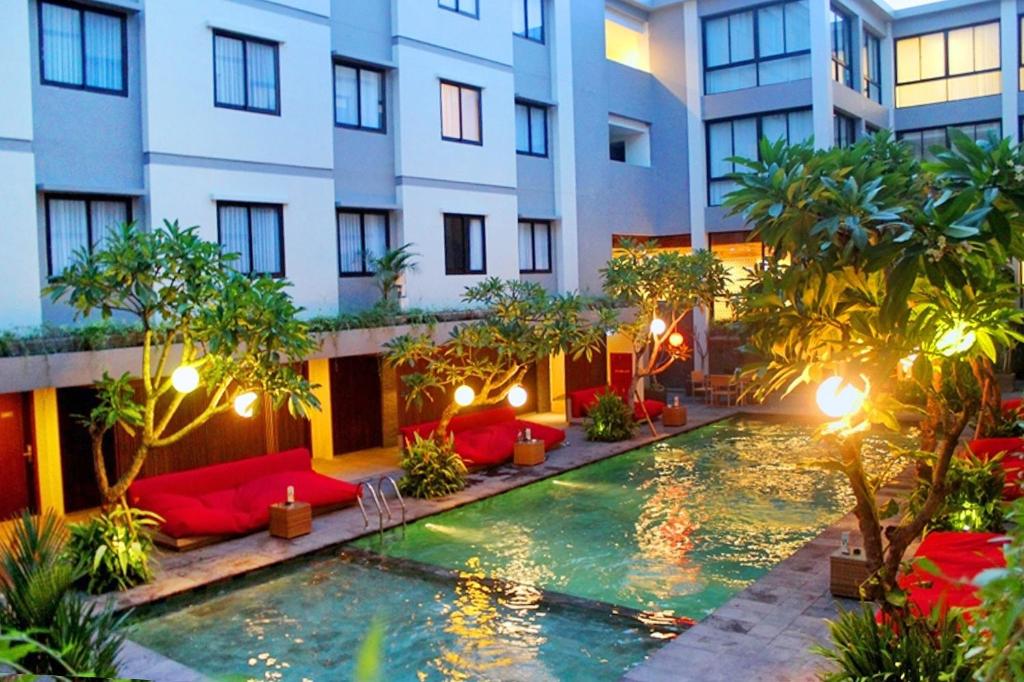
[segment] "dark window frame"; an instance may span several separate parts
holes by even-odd
[[[1000,25],[1000,18],[965,24],[937,30],[925,31],[903,36],[893,36],[893,57],[894,69],[893,73],[894,87],[894,98],[899,86],[941,81],[971,75],[1001,72],[1002,57],[1001,48],[999,54],[999,63],[996,67],[984,70],[953,74],[949,74],[949,32],[993,24]],[[902,82],[899,79],[899,55],[898,45],[899,41],[937,34],[942,34],[944,45],[944,60],[943,67],[944,75]],[[947,96],[944,100],[915,105],[908,105],[897,107],[894,101],[894,108],[906,108],[913,106],[924,106],[962,100],[949,100],[947,87]],[[983,95],[983,97],[998,95]]]
[[[214,107],[267,115],[281,116],[280,47],[280,42],[240,33],[214,28],[212,32],[213,58],[213,77]],[[222,37],[241,41],[243,45],[242,55],[243,59],[242,69],[244,80],[244,105],[238,105],[218,101],[217,84],[217,37]],[[275,105],[274,109],[257,108],[249,105],[250,96],[248,72],[248,46],[250,42],[265,45],[273,48],[274,59],[275,97]]]
[[[383,68],[343,59],[334,59],[332,64],[333,119],[336,127],[382,134],[387,134],[387,70]],[[340,66],[356,70],[357,99],[356,108],[359,122],[355,124],[344,123],[338,121],[337,97],[337,86],[336,69]],[[381,113],[381,127],[374,127],[363,125],[362,120],[362,105],[363,91],[361,77],[361,71],[372,71],[379,74],[381,87],[379,104]]]
[[[128,57],[127,14],[104,8],[62,0],[40,0],[37,4],[38,47],[40,82],[45,85],[96,93],[116,95],[128,97]],[[79,12],[79,19],[81,40],[80,48],[82,65],[81,69],[82,83],[78,84],[62,82],[46,78],[43,17],[43,8],[45,4],[70,8]],[[121,27],[121,73],[122,87],[118,89],[105,88],[87,85],[87,69],[85,27],[85,12],[100,14],[119,18]]]
[[[479,8],[479,0],[472,0],[476,10],[473,12],[464,11],[462,8],[463,3],[467,0],[452,0],[456,7],[449,7],[441,4],[441,0],[438,0],[438,8],[464,16],[475,19],[480,19]]]
[[[545,0],[540,0],[541,4],[540,19],[540,28],[541,32],[539,38],[535,37],[529,35],[529,21],[530,17],[529,6],[529,0],[522,0],[522,7],[524,19],[524,33],[513,31],[513,35],[534,42],[541,44],[545,44],[546,40],[546,19],[545,14],[546,8],[546,4]]]
[[[861,65],[862,85],[862,94],[869,99],[880,104],[882,103],[881,72],[882,57],[881,54],[881,39],[877,35],[866,29],[863,31],[864,41],[863,49],[866,54],[871,52],[871,41],[874,40],[874,54],[876,66],[879,73],[874,74],[874,78],[869,77],[866,66],[869,60],[865,60],[865,63]],[[872,87],[876,95],[872,96]]]
[[[286,276],[285,251],[285,236],[283,214],[284,204],[264,202],[257,202],[225,200],[216,202],[217,216],[217,242],[222,248],[226,248],[222,240],[221,207],[241,207],[247,209],[247,233],[249,245],[249,259],[248,270],[242,273],[254,277],[265,275],[274,278],[282,278]],[[279,258],[280,272],[256,272],[253,268],[253,252],[252,217],[251,208],[274,208],[278,214],[279,248]]]
[[[552,248],[552,221],[548,220],[539,220],[520,218],[517,224],[517,232],[519,224],[530,224],[531,256],[532,268],[524,269],[520,267],[519,272],[522,274],[549,274],[553,272]],[[545,269],[537,268],[536,259],[536,249],[537,243],[536,228],[539,224],[547,227],[547,231],[546,248],[548,256],[548,267]]]
[[[483,121],[483,89],[484,88],[446,79],[439,79],[439,109],[441,120],[441,140],[478,146],[482,146],[484,138]],[[443,88],[445,84],[459,89],[459,121],[460,137],[453,137],[444,135],[444,103]],[[462,102],[462,89],[474,90],[477,94],[478,107],[477,116],[480,140],[465,139],[464,134],[464,114]]]
[[[833,145],[839,147],[848,147],[856,143],[857,139],[856,118],[839,111],[833,111],[833,130],[834,134]],[[848,138],[843,141],[843,137]]]
[[[759,64],[811,54],[810,48],[799,50],[790,51],[786,47],[782,53],[760,57],[759,10],[774,6],[783,6],[799,0],[777,0],[774,1],[705,16],[701,18],[701,28],[703,79],[704,94],[723,94],[721,93],[708,93],[707,84],[707,73],[722,70],[751,65],[758,66]],[[707,25],[709,21],[725,18],[752,11],[753,59],[736,61],[714,66],[708,66],[708,54]],[[760,87],[760,68],[755,68],[755,85],[750,87]],[[786,37],[786,14],[783,10],[783,40],[785,45]],[[729,36],[731,52],[731,31]]]
[[[484,215],[453,213],[443,213],[443,220],[445,257],[445,274],[450,276],[465,275],[483,275],[487,273],[486,228],[486,219]],[[448,236],[448,220],[456,218],[460,220],[465,248],[462,258],[466,264],[466,270],[454,270],[449,267],[447,254],[449,249]],[[472,270],[469,265],[470,259],[470,220],[480,219],[481,225],[481,238],[482,268],[478,270]]]
[[[903,141],[904,137],[911,134],[917,134],[937,130],[942,130],[944,134],[945,145],[947,149],[950,145],[949,128],[962,128],[968,126],[990,125],[994,123],[999,125],[1000,129],[1000,135],[1002,135],[1002,123],[1001,119],[983,119],[947,125],[919,127],[899,130],[895,132],[895,137],[896,141]],[[922,147],[922,151],[926,151]]]
[[[550,141],[549,134],[549,106],[524,99],[515,99],[515,106],[525,106],[527,109],[527,139],[531,150],[523,150],[519,149],[517,140],[516,150],[517,154],[542,158],[547,158],[549,155]],[[533,144],[533,123],[532,110],[541,110],[544,114],[544,153],[539,153],[532,150]]]
[[[366,242],[366,215],[378,215],[384,217],[385,242],[386,249],[391,249],[390,218],[390,211],[379,209],[368,209],[337,207],[335,220],[338,260],[338,272],[340,278],[350,278],[369,277],[374,275],[375,271],[371,270],[367,261]],[[358,271],[345,271],[342,266],[341,249],[341,240],[339,218],[343,213],[360,215],[360,241],[361,247],[360,258],[362,270]]]
[[[118,195],[58,192],[45,192],[43,196],[44,204],[46,239],[47,263],[47,273],[48,279],[54,277],[53,265],[50,200],[63,200],[84,201],[86,205],[86,235],[88,252],[92,255],[94,246],[91,204],[95,202],[113,202],[125,204],[127,221],[131,224],[134,220],[133,213],[133,197]]]
[[[830,5],[830,20],[832,76],[833,81],[853,89],[852,26],[852,17],[845,11],[834,5]],[[839,31],[840,22],[834,21],[835,16],[842,18],[841,26],[845,28],[842,35],[844,46],[844,59],[840,59],[837,47],[837,40],[840,36]]]

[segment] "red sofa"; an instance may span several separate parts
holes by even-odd
[[[510,407],[500,407],[456,416],[449,422],[448,430],[454,437],[455,450],[469,467],[491,466],[503,463],[512,458],[514,445],[520,433],[529,427],[532,438],[544,441],[547,451],[564,441],[565,433],[560,429],[517,419],[515,410]],[[401,427],[400,431],[404,444],[412,443],[415,433],[426,439],[437,429],[438,421],[433,421]]]
[[[599,395],[608,391],[613,391],[621,398],[628,403],[628,389],[620,386],[598,386],[574,391],[567,393],[570,403],[570,416],[574,419],[581,419],[585,417],[591,408],[596,402]],[[665,404],[660,401],[648,399],[642,401],[652,419],[659,417],[664,412]],[[634,418],[639,421],[644,419],[644,410],[638,402],[634,407]]]
[[[973,455],[979,459],[986,461],[990,458],[1000,453],[1006,453],[1000,464],[1004,474],[1004,490],[1003,497],[1007,500],[1014,500],[1024,496],[1024,439],[1018,438],[988,438],[971,440],[968,447]]]
[[[310,452],[304,448],[287,451],[184,471],[139,479],[130,486],[127,497],[133,506],[158,513],[164,520],[160,530],[163,535],[176,539],[204,536],[220,536],[244,534],[267,527],[269,523],[269,505],[285,500],[287,486],[294,486],[296,500],[307,502],[316,510],[323,511],[355,503],[360,493],[357,485],[313,472]]]

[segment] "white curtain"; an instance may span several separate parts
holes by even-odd
[[[519,237],[518,241],[519,259],[519,268],[522,272],[534,269],[533,254],[533,239],[531,222],[519,222],[518,227]]]
[[[338,214],[339,252],[340,269],[342,273],[363,273],[362,261],[363,253],[360,222],[360,214],[344,212]]]
[[[247,78],[249,97],[249,106],[256,109],[265,110],[277,110],[276,59],[276,46],[255,42],[246,42]]]
[[[760,85],[766,85],[810,78],[810,54],[804,54],[791,57],[772,60],[759,63]]]
[[[374,269],[371,264],[371,260],[382,256],[387,251],[387,224],[386,215],[370,213],[364,215],[365,245],[366,252],[365,254],[367,269],[371,271]]]
[[[85,32],[86,82],[88,86],[112,90],[123,90],[123,70],[122,19],[115,16],[85,11],[84,18]]]
[[[462,88],[461,93],[462,123],[462,139],[477,142],[481,141],[480,120],[480,92],[470,88]]]
[[[740,119],[733,122],[733,155],[749,159],[756,159],[759,157],[758,150],[759,137],[756,117],[750,117],[752,118]]]
[[[88,246],[88,236],[86,202],[81,200],[48,199],[48,207],[50,258],[50,273],[57,275],[74,261],[75,252]]]
[[[534,261],[536,270],[549,270],[551,266],[550,261],[550,253],[549,249],[550,245],[549,233],[550,227],[548,223],[535,223],[533,235],[534,247]]]
[[[382,73],[371,70],[361,70],[360,75],[361,103],[361,125],[366,128],[378,129],[382,127],[382,108],[381,104],[383,100]]]
[[[348,125],[359,125],[357,106],[358,98],[357,69],[342,65],[335,65],[335,101],[336,123]]]
[[[732,172],[732,164],[725,160],[733,155],[732,144],[732,123],[727,121],[722,123],[712,123],[708,124],[710,171],[710,177],[721,177]]]
[[[215,35],[215,81],[216,99],[217,103],[239,106],[245,106],[244,43],[237,39],[224,36]]]
[[[543,0],[527,0],[527,13],[526,20],[528,37],[540,41],[543,37],[544,18],[543,13]]]
[[[803,142],[813,137],[814,131],[812,114],[809,109],[804,111],[792,112],[788,114],[788,122],[789,126],[788,137],[788,143],[793,144]]]
[[[530,152],[530,133],[529,129],[530,117],[529,108],[525,105],[517,104],[515,108],[516,132],[516,147],[517,151],[526,152]]]
[[[531,149],[535,154],[547,155],[547,142],[546,138],[547,110],[542,107],[535,107],[530,109],[531,125]]]
[[[758,20],[759,56],[762,57],[778,55],[786,52],[784,24],[784,5],[771,5],[758,10]]]
[[[513,22],[513,33],[516,35],[527,36],[526,29],[527,20],[525,3],[520,0],[512,0],[516,3],[513,10],[514,17]]]
[[[746,65],[706,72],[706,90],[708,94],[732,91],[740,89],[755,87],[757,83],[757,65],[752,63]]]
[[[709,185],[709,204],[713,206],[721,205],[726,195],[730,193],[736,189],[735,183],[728,180],[722,180],[720,181],[712,181]]]
[[[800,0],[796,2],[790,2],[785,5],[785,20],[786,48],[788,52],[792,52],[810,49],[810,25],[808,0]]]
[[[706,57],[706,66],[711,67],[723,65],[729,63],[729,20],[727,16],[706,21],[704,25]]]
[[[253,271],[259,273],[275,274],[283,272],[283,265],[281,261],[281,236],[280,213],[276,207],[254,207],[250,207],[251,223]]]
[[[787,114],[773,114],[771,115],[766,115],[762,117],[762,128],[761,133],[762,137],[772,142],[780,140],[788,140],[787,133]]]
[[[979,71],[999,68],[1000,62],[1000,35],[998,22],[974,27],[973,43],[974,51],[974,70]]]
[[[251,272],[251,262],[249,245],[248,222],[248,209],[243,206],[220,206],[219,214],[220,242],[225,252],[240,254],[239,258],[231,263],[238,271]]]
[[[43,49],[42,54],[44,78],[51,81],[77,85],[82,85],[83,64],[81,58],[81,27],[79,10],[43,2],[41,12]]]
[[[735,62],[749,60],[755,58],[754,47],[754,23],[752,10],[734,14],[729,16],[730,50],[730,61]]]
[[[469,228],[468,232],[469,240],[469,270],[475,272],[485,272],[484,240],[484,229],[483,220],[479,218],[470,218],[468,221]]]
[[[460,96],[458,87],[442,82],[441,87],[442,129],[443,136],[457,139],[461,137],[460,112]]]
[[[114,231],[123,223],[128,221],[127,205],[123,202],[117,201],[91,201],[90,206],[90,215],[92,230],[93,247],[100,247],[105,243],[109,234]]]

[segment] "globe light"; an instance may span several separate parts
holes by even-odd
[[[240,416],[246,418],[251,418],[254,414],[255,406],[258,396],[254,391],[248,391],[237,396],[234,401],[234,411]]]
[[[181,365],[173,371],[171,377],[172,385],[176,391],[183,394],[187,394],[193,391],[199,386],[200,380],[200,376],[196,368],[190,365]]]
[[[936,348],[939,352],[948,357],[968,351],[975,344],[976,338],[975,332],[967,330],[962,322],[958,324],[945,332],[936,342]]]
[[[669,337],[668,342],[670,346],[678,348],[683,345],[685,339],[682,334],[678,332],[673,332]]]
[[[816,393],[816,402],[823,413],[830,417],[839,418],[853,415],[861,409],[865,398],[865,393],[845,381],[842,377],[834,376],[822,382]]]
[[[475,398],[475,391],[470,387],[466,385],[462,385],[457,388],[454,394],[455,402],[460,406],[465,407],[471,405]]]
[[[664,320],[655,316],[650,323],[650,330],[652,335],[659,336],[663,334],[666,330],[667,326]]]
[[[507,396],[508,401],[512,407],[521,407],[526,403],[528,396],[527,391],[520,385],[515,385],[509,392]]]

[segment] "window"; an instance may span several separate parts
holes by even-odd
[[[335,63],[334,68],[335,122],[338,126],[383,132],[385,128],[384,72],[378,69],[341,63]]]
[[[279,114],[278,69],[278,44],[246,36],[214,31],[214,58],[215,106],[262,113]]]
[[[481,88],[445,81],[440,82],[442,126],[442,139],[452,141],[474,144],[482,144]]]
[[[337,219],[339,258],[339,272],[342,277],[373,275],[374,270],[371,262],[385,253],[389,247],[389,222],[387,212],[347,210],[338,210]]]
[[[876,102],[881,104],[881,43],[879,38],[869,32],[865,31],[862,49],[862,92],[864,96]]]
[[[830,11],[831,19],[830,25],[832,52],[832,70],[833,80],[849,87],[853,88],[851,49],[851,22],[849,16],[833,7]]]
[[[528,155],[544,157],[548,156],[547,110],[545,106],[522,102],[516,102],[516,148],[518,153]]]
[[[856,140],[856,119],[841,113],[835,112],[833,117],[834,127],[834,145],[838,147],[847,147],[852,145]]]
[[[522,5],[514,7],[515,15],[514,35],[526,38],[541,43],[545,41],[544,5],[542,0],[513,0]]]
[[[650,72],[649,53],[649,34],[647,22],[609,7],[606,8],[605,21],[606,59],[646,72]]]
[[[126,79],[126,23],[124,15],[93,8],[86,9],[75,5],[50,2],[39,2],[40,70],[42,83],[99,92],[127,94]]]
[[[83,250],[89,253],[101,245],[110,231],[123,223],[131,222],[131,202],[128,198],[78,195],[47,194],[45,198],[48,257],[48,274],[52,276],[60,273],[77,260],[76,256]]]
[[[521,273],[548,273],[552,272],[551,261],[551,226],[549,221],[521,221],[519,223],[519,268]]]
[[[471,274],[486,274],[485,238],[485,221],[483,216],[475,216],[456,214],[444,214],[446,275]]]
[[[1020,19],[1018,35],[1019,49],[1019,61],[1020,65],[1019,72],[1019,89],[1024,91],[1024,15]]]
[[[1001,90],[1000,75],[1000,38],[998,21],[986,24],[965,27],[896,40],[896,107],[906,107],[999,94]]]
[[[650,125],[647,123],[615,115],[609,115],[609,160],[647,167],[651,165]]]
[[[276,204],[266,204],[231,202],[218,202],[218,241],[226,252],[239,254],[240,258],[232,263],[240,272],[251,274],[266,274],[279,277],[284,275],[283,206]]]
[[[461,14],[475,18],[479,18],[478,4],[478,0],[438,0],[438,6]]]
[[[796,111],[775,113],[721,121],[715,121],[707,123],[708,177],[708,197],[710,205],[719,205],[727,194],[734,190],[736,186],[727,176],[737,170],[736,165],[727,159],[734,157],[753,159],[759,158],[759,140],[764,137],[771,141],[784,140],[790,143],[804,142],[814,134],[811,111],[806,109]]]
[[[706,18],[703,23],[704,40],[705,92],[711,94],[809,78],[810,74],[810,28],[808,0],[799,0],[794,2],[779,3],[713,17]]]
[[[932,147],[943,147],[948,148],[950,144],[949,135],[949,128],[956,128],[975,141],[986,139],[990,133],[994,133],[997,137],[1001,136],[1001,121],[990,121],[961,124],[948,127],[936,127],[924,129],[901,131],[897,134],[897,139],[910,145],[917,157],[924,160],[932,160],[936,157],[931,152]]]

